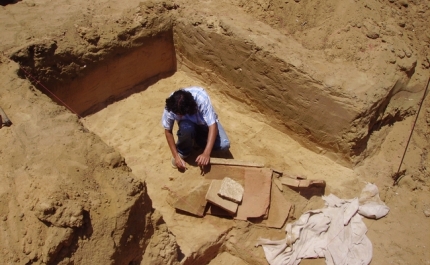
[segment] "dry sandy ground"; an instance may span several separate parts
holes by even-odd
[[[178,60],[177,71],[171,76],[160,80],[142,91],[110,105],[96,113],[80,119],[35,89],[28,81],[17,77],[18,66],[7,58],[13,51],[34,41],[58,37],[65,32],[73,29],[88,16],[115,19],[122,16],[124,10],[136,8],[138,1],[77,1],[73,2],[25,1],[0,7],[0,14],[2,35],[0,69],[0,104],[13,122],[13,126],[0,128],[0,180],[1,264],[44,264],[48,256],[44,252],[57,254],[58,250],[46,249],[56,243],[66,248],[70,246],[93,246],[95,264],[102,264],[104,253],[94,248],[105,234],[98,233],[96,224],[91,240],[82,235],[74,243],[64,240],[63,229],[49,234],[34,213],[41,198],[65,190],[72,195],[63,201],[88,197],[82,204],[83,209],[92,213],[94,218],[128,211],[127,203],[132,204],[135,194],[143,190],[138,181],[144,182],[153,207],[161,216],[170,232],[162,234],[167,238],[173,234],[184,256],[196,254],[202,246],[224,240],[226,244],[212,264],[255,264],[264,262],[263,249],[252,247],[257,237],[283,238],[283,230],[270,231],[232,220],[208,216],[200,218],[179,214],[165,201],[170,189],[199,178],[199,169],[192,166],[183,174],[170,167],[170,154],[160,122],[165,98],[175,89],[197,84],[207,89],[220,119],[232,142],[231,153],[235,159],[260,162],[293,175],[303,175],[311,179],[324,179],[327,184],[325,194],[332,193],[342,198],[356,198],[367,181],[374,183],[380,188],[381,197],[390,208],[389,215],[379,220],[366,220],[369,238],[373,244],[373,264],[430,264],[430,180],[428,151],[430,147],[430,99],[426,96],[401,168],[407,172],[395,187],[391,177],[398,169],[404,153],[428,76],[430,35],[429,26],[430,5],[425,1],[355,1],[315,3],[303,1],[231,1],[233,8],[252,15],[284,34],[297,40],[304,48],[322,53],[328,61],[344,61],[345,65],[352,64],[365,72],[397,70],[407,72],[411,64],[409,60],[415,59],[414,72],[407,87],[410,92],[398,95],[411,106],[392,124],[386,124],[373,132],[367,144],[367,157],[357,165],[346,167],[320,153],[309,150],[285,133],[270,126],[268,117],[243,101],[229,96],[227,84],[208,81]],[[287,197],[297,205],[292,217],[297,218],[304,211],[322,206],[321,198],[313,197],[309,200],[292,193]],[[66,255],[61,257],[63,264],[84,264]],[[178,5],[192,11],[194,5],[185,0]],[[119,152],[132,173],[114,163],[122,160]],[[374,38],[377,33],[384,40],[375,45],[368,42]],[[324,264],[324,260],[302,261],[302,264]],[[125,201],[107,201],[121,198],[114,193],[129,195]],[[401,34],[388,35],[389,30],[405,32]],[[393,52],[384,49],[386,43],[392,45]],[[375,62],[375,58],[387,58],[384,62]],[[145,243],[156,249],[160,248],[157,244]],[[176,256],[167,251],[160,256]],[[234,245],[242,245],[242,249],[235,251]],[[126,183],[118,182],[117,178],[127,179]],[[69,17],[65,23],[59,23],[64,17]],[[79,255],[85,258],[91,251]]]
[[[368,235],[374,245],[374,264],[399,264],[406,261],[412,264],[414,259],[417,263],[430,261],[427,250],[430,233],[421,227],[428,225],[428,219],[423,213],[429,206],[428,202],[429,196],[427,187],[419,185],[409,175],[400,182],[400,188],[392,186],[390,173],[397,169],[404,151],[397,146],[405,146],[413,117],[390,129],[379,153],[354,170],[341,166],[324,156],[319,155],[304,148],[288,136],[264,124],[264,116],[247,111],[246,107],[225,97],[208,85],[179,70],[174,76],[160,81],[144,92],[130,97],[84,119],[85,126],[123,154],[127,163],[137,176],[147,176],[148,191],[156,209],[160,210],[169,227],[176,236],[185,253],[189,251],[185,246],[192,246],[198,242],[208,241],[230,225],[229,221],[213,220],[210,216],[202,222],[216,222],[216,231],[211,232],[203,223],[204,233],[195,232],[196,222],[190,223],[188,219],[195,217],[178,216],[170,205],[166,204],[169,189],[179,184],[174,181],[184,181],[181,175],[195,176],[199,174],[199,168],[192,168],[184,174],[170,168],[170,150],[166,148],[163,131],[159,129],[160,123],[160,114],[163,108],[163,101],[170,93],[172,87],[185,87],[193,84],[207,87],[220,118],[227,131],[232,142],[231,152],[235,159],[260,162],[269,167],[280,168],[292,175],[304,175],[311,179],[324,179],[327,183],[326,194],[332,193],[344,198],[353,198],[358,196],[366,181],[376,183],[382,191],[382,197],[391,209],[388,217],[375,221],[366,221],[369,230]],[[296,218],[302,211],[322,207],[321,199],[313,197],[310,202],[296,201]],[[409,151],[406,160],[410,160],[413,152]],[[411,245],[415,246],[412,251]],[[197,233],[198,237],[192,234]]]

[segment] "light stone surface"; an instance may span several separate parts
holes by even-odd
[[[225,177],[222,182],[221,187],[217,194],[221,197],[228,200],[238,203],[240,203],[241,202],[243,197],[244,189],[241,184],[228,177]]]
[[[238,208],[238,204],[234,202],[222,198],[217,194],[221,187],[222,181],[220,180],[212,180],[211,184],[208,191],[206,195],[206,200],[211,203],[222,208],[230,213],[235,214]]]

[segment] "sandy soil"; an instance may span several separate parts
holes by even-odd
[[[429,74],[430,54],[429,3],[425,1],[327,1],[323,3],[300,1],[229,1],[229,16],[251,16],[275,30],[280,37],[293,40],[305,51],[318,54],[327,62],[353,67],[375,79],[379,74],[382,83],[398,79],[406,83],[402,91],[392,98],[386,113],[394,113],[399,116],[383,117],[379,127],[371,131],[365,149],[358,162],[349,166],[330,155],[314,141],[315,149],[303,143],[297,134],[280,129],[267,114],[249,101],[234,94],[228,81],[211,78],[216,73],[208,69],[195,68],[178,54],[175,72],[151,84],[134,87],[135,93],[83,118],[72,113],[35,88],[35,82],[19,76],[19,65],[11,59],[17,50],[35,43],[55,41],[84,49],[72,35],[79,31],[82,41],[106,41],[128,27],[127,21],[137,20],[134,12],[139,5],[139,1],[72,1],[24,1],[0,6],[2,36],[0,64],[0,105],[12,121],[12,126],[0,128],[0,263],[6,264],[180,264],[246,264],[262,264],[266,262],[261,248],[254,248],[254,242],[259,236],[276,239],[284,237],[283,230],[260,228],[249,223],[211,216],[200,218],[177,213],[167,201],[169,190],[199,181],[199,168],[192,166],[183,174],[170,167],[170,154],[160,122],[164,99],[175,89],[197,84],[207,89],[220,119],[232,142],[231,153],[235,159],[259,162],[292,175],[303,175],[311,179],[324,179],[327,184],[325,194],[332,193],[342,198],[356,198],[367,181],[374,183],[380,188],[381,197],[390,208],[389,215],[379,220],[366,220],[369,238],[373,244],[373,264],[430,264],[430,218],[430,160],[428,156],[430,145],[430,99],[426,96],[416,122],[417,113]],[[216,23],[218,14],[215,8],[210,12],[191,1],[178,1],[174,15],[195,14],[190,20],[197,24],[205,19]],[[284,195],[297,206],[288,221],[298,217],[306,210],[322,207],[322,199],[317,196],[307,199],[291,190],[285,190]],[[396,186],[392,178],[401,164],[405,172]],[[368,101],[374,96],[371,91],[354,91]],[[257,28],[245,29],[265,40],[265,33]],[[324,264],[324,260],[310,260],[300,264]],[[315,114],[318,119],[329,126],[331,121]],[[50,89],[56,82],[40,80]],[[228,4],[220,2],[209,5],[221,8]],[[271,51],[275,49],[269,45],[261,49]],[[407,155],[402,159],[408,142]],[[414,124],[413,136],[408,141]],[[326,74],[330,69],[320,70]],[[334,71],[333,76],[342,74]]]

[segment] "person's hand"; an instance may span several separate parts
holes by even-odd
[[[210,155],[205,153],[203,153],[197,157],[195,161],[196,162],[198,166],[202,167],[208,165],[210,161]]]
[[[186,164],[186,163],[178,154],[175,158],[175,163],[178,169],[183,170],[187,169]]]

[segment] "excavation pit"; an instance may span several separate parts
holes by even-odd
[[[206,262],[215,257],[216,253],[224,249],[253,264],[264,260],[261,249],[254,252],[252,239],[272,233],[282,239],[282,231],[267,231],[255,227],[243,248],[236,248],[242,241],[241,229],[249,229],[231,220],[209,216],[202,219],[178,214],[165,201],[170,185],[178,185],[179,180],[192,183],[199,174],[198,168],[191,168],[186,173],[189,177],[184,180],[184,175],[171,169],[169,152],[160,123],[165,98],[177,88],[198,85],[207,89],[217,112],[232,142],[231,152],[234,158],[262,162],[268,167],[281,168],[292,174],[301,174],[341,185],[354,179],[355,173],[344,165],[351,166],[361,161],[371,132],[394,117],[387,108],[391,99],[400,86],[394,79],[381,84],[350,66],[326,61],[315,52],[307,50],[269,27],[245,16],[233,21],[222,17],[218,20],[199,22],[178,18],[173,25],[167,8],[164,14],[137,26],[133,24],[125,31],[118,32],[115,38],[105,40],[86,27],[76,29],[83,45],[76,47],[69,47],[61,41],[44,41],[19,50],[11,57],[21,64],[21,75],[25,75],[42,91],[80,116],[84,126],[121,154],[138,179],[145,180],[154,208],[161,213],[169,229],[174,235],[185,257],[184,262]],[[271,37],[248,34],[246,24],[270,33]],[[371,99],[365,97],[366,91],[376,86],[378,94]],[[341,69],[346,73],[337,80],[330,75]]]

